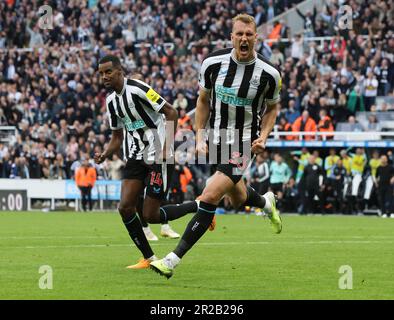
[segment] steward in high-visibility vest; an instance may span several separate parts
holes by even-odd
[[[319,132],[323,132],[332,133],[334,132],[334,126],[331,118],[327,115],[327,111],[323,109],[323,110],[320,111],[320,120],[317,127]],[[333,134],[328,134],[323,136],[323,135],[318,138],[322,140],[329,139],[333,139]]]

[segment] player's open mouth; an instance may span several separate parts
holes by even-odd
[[[248,44],[241,44],[240,46],[240,50],[242,53],[246,53],[248,52],[248,48],[249,48]]]

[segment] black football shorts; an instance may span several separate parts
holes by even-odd
[[[142,160],[129,159],[123,169],[122,176],[123,179],[134,179],[144,181],[146,188],[146,195],[161,200],[165,199],[169,190],[172,176],[174,171],[174,164],[169,164],[164,162],[161,164],[147,164]]]

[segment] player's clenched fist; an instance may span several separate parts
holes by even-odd
[[[251,152],[254,154],[258,154],[264,152],[265,148],[265,141],[263,139],[259,138],[255,140],[254,140],[252,144]]]
[[[208,151],[208,149],[207,145],[205,141],[197,143],[196,147],[196,151],[197,155],[206,155]]]

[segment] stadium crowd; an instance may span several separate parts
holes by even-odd
[[[337,150],[333,148],[328,151],[323,149],[310,151],[306,148],[285,153],[278,150],[270,153],[267,151],[258,157],[251,167],[247,180],[259,193],[263,194],[270,189],[278,195],[278,208],[285,212],[295,212],[303,214],[310,213],[334,213],[359,214],[369,209],[379,210],[382,215],[394,214],[394,158],[391,150],[373,150],[370,155],[362,148]]]
[[[194,128],[192,121],[187,113],[195,108],[198,91],[198,73],[201,62],[208,53],[225,46],[231,31],[231,17],[243,11],[255,16],[258,26],[301,1],[244,0],[196,1],[179,0],[169,1],[96,1],[48,1],[53,9],[53,29],[41,29],[38,22],[38,2],[8,0],[0,3],[0,126],[17,126],[18,134],[14,145],[0,144],[0,178],[33,178],[56,179],[72,178],[81,161],[102,150],[110,135],[105,107],[105,91],[100,84],[96,70],[98,58],[110,52],[120,56],[129,75],[139,74],[179,111],[179,137],[183,130]],[[334,131],[338,122],[356,123],[355,115],[357,111],[377,111],[376,96],[394,96],[394,1],[328,1],[322,11],[297,12],[304,19],[304,32],[291,36],[291,29],[282,21],[275,24],[281,38],[290,38],[290,42],[279,41],[272,45],[260,39],[256,50],[281,69],[283,81],[281,108],[278,112],[277,125],[281,131]],[[184,185],[194,181],[197,188],[209,171],[206,167],[197,165],[179,166],[177,172],[179,184],[173,189],[186,190]],[[124,163],[115,155],[112,160],[97,168],[98,179],[119,179],[119,169]],[[353,8],[353,30],[338,30],[339,5],[348,4]],[[311,36],[333,36],[322,46],[317,42],[304,40]],[[298,187],[301,180],[288,181]],[[284,138],[291,140],[298,138],[290,135]],[[303,136],[307,141],[315,136]]]

